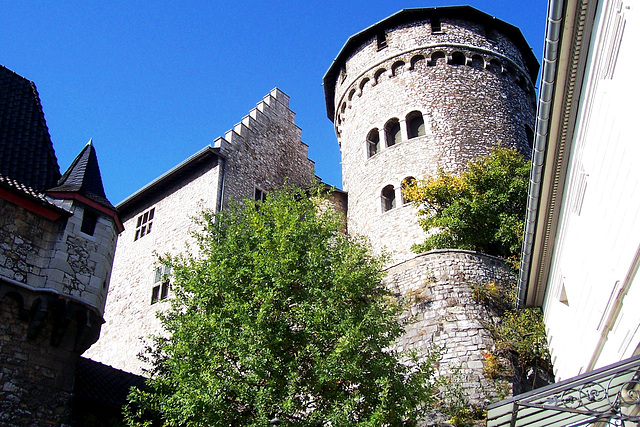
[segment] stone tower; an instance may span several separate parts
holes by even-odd
[[[342,156],[343,188],[348,194],[347,230],[368,237],[376,250],[385,248],[391,255],[387,278],[388,286],[410,304],[406,314],[411,319],[398,347],[423,351],[434,345],[444,348],[439,372],[445,375],[455,370],[462,378],[470,403],[483,404],[485,399],[498,395],[493,383],[486,381],[483,373],[484,353],[494,345],[485,326],[490,314],[473,299],[472,285],[494,281],[500,283],[511,279],[509,271],[501,259],[475,252],[450,249],[433,251],[417,255],[411,252],[411,245],[424,241],[426,235],[417,222],[415,207],[404,203],[401,190],[403,182],[436,174],[439,169],[460,173],[474,157],[487,154],[499,143],[530,155],[535,117],[534,83],[540,66],[518,28],[468,6],[457,7],[405,9],[350,37],[326,73],[324,83],[327,114],[334,124]]]
[[[529,155],[535,117],[534,83],[538,70],[538,63],[520,32],[517,28],[468,6],[439,8],[405,9],[350,37],[324,76],[324,85],[328,118],[333,121],[342,156],[343,189],[349,193],[348,212],[349,230],[369,237],[375,247],[387,247],[396,263],[412,257],[410,245],[424,240],[425,236],[415,219],[415,210],[402,201],[401,187],[403,180],[435,174],[439,168],[456,173],[466,167],[468,161],[480,155],[486,155],[499,142],[504,146],[515,147]]]
[[[95,151],[91,143],[87,144],[65,173],[61,176],[36,89],[33,83],[0,65],[0,426],[52,425],[56,426],[70,423],[72,390],[77,362],[82,352],[97,340],[100,331],[117,237],[122,228],[117,212],[105,196]]]

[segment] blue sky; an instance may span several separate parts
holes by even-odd
[[[332,124],[326,117],[322,77],[349,36],[404,8],[468,4],[519,27],[540,61],[543,47],[546,7],[546,1],[471,1],[464,3],[445,1],[277,1],[155,1],[78,1],[50,2],[24,0],[0,3],[0,64],[36,83],[61,169],[65,169],[90,138],[94,141],[108,198],[115,204],[205,146],[234,126],[275,86],[291,96],[290,106],[302,131],[302,140],[309,145],[309,157],[316,162],[316,174],[329,184],[341,187],[340,156]]]

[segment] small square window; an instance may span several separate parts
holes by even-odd
[[[146,212],[145,212],[137,218],[136,229],[134,241],[139,239],[143,237],[151,232],[153,223],[155,208],[153,208]]]
[[[85,208],[83,214],[82,222],[81,227],[81,232],[87,235],[92,236],[94,234],[98,218],[98,214],[94,211],[87,208]]]
[[[254,195],[254,199],[257,201],[263,202],[266,200],[266,196],[267,192],[257,187],[255,187]]]

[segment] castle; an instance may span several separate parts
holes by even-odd
[[[534,82],[539,65],[518,29],[470,7],[448,7],[403,10],[351,37],[323,76],[328,117],[333,121],[342,154],[344,192],[337,191],[332,195],[347,217],[347,231],[367,236],[375,248],[389,250],[388,286],[399,295],[412,297],[413,305],[406,314],[413,316],[399,347],[423,351],[434,345],[445,347],[440,370],[444,375],[456,369],[465,381],[471,402],[480,403],[497,394],[483,376],[484,352],[492,348],[492,340],[482,324],[490,319],[472,297],[472,285],[491,281],[504,282],[511,279],[502,260],[473,251],[445,250],[416,255],[409,248],[426,237],[417,222],[416,209],[402,200],[401,182],[437,173],[438,168],[459,173],[470,159],[487,154],[499,143],[530,155],[535,108]],[[165,307],[171,288],[157,259],[158,254],[183,252],[194,224],[192,217],[204,208],[220,210],[232,199],[260,198],[287,178],[290,184],[305,185],[314,182],[313,168],[288,105],[288,96],[275,88],[239,123],[209,146],[122,201],[117,207],[125,227],[118,244],[101,338],[85,356],[125,370],[142,374],[145,364],[135,356],[145,349],[141,338],[160,331],[155,312]]]
[[[472,297],[472,285],[490,281],[503,282],[511,279],[503,260],[473,251],[443,250],[416,255],[409,248],[425,238],[412,206],[403,201],[402,183],[443,170],[460,172],[470,159],[487,154],[499,143],[530,155],[535,115],[534,82],[539,66],[519,29],[470,7],[405,9],[350,37],[324,76],[327,115],[334,124],[342,155],[344,191],[336,190],[332,196],[336,206],[346,214],[348,231],[368,236],[374,247],[391,253],[387,279],[388,286],[411,303],[406,315],[412,317],[399,347],[424,351],[433,345],[445,347],[439,371],[444,374],[457,370],[462,377],[471,403],[482,403],[498,394],[483,375],[483,354],[493,343],[483,325],[488,314]],[[84,316],[76,317],[74,353],[65,359],[68,366],[92,341],[100,327],[107,287],[108,301],[100,338],[84,355],[127,372],[143,373],[144,365],[136,356],[145,348],[140,338],[160,332],[155,313],[164,307],[172,292],[163,268],[157,261],[157,254],[182,252],[187,248],[196,215],[203,209],[221,210],[232,200],[247,198],[263,199],[268,192],[286,182],[303,187],[317,181],[286,94],[275,88],[245,117],[221,138],[142,188],[113,208],[104,197],[93,147],[89,144],[60,181],[54,165],[47,182],[26,189],[11,181],[2,181],[3,187],[60,214],[53,223],[45,257],[50,269],[42,272],[41,289],[18,277],[17,263],[5,261],[1,282],[10,298],[4,298],[2,315],[28,329],[42,310],[57,313],[40,294],[54,294],[68,305],[79,304]],[[27,333],[21,341],[30,346],[47,346]],[[100,236],[99,245],[84,225],[85,216]],[[53,330],[40,326],[38,330],[59,334],[55,316],[49,316]],[[4,239],[9,246],[26,240],[14,233]],[[6,196],[2,209],[15,209],[15,196]],[[75,265],[97,271],[96,277],[87,272],[73,270]],[[19,218],[23,214],[11,211],[1,219]],[[92,256],[102,260],[101,269],[95,270]],[[109,278],[116,235],[120,232]],[[2,357],[14,357],[3,346]],[[25,258],[26,265],[35,265],[33,258]],[[67,278],[71,267],[76,281]],[[69,394],[69,385],[57,388]],[[79,331],[92,332],[86,339]],[[52,153],[50,139],[44,145]],[[31,218],[29,224],[44,220]]]

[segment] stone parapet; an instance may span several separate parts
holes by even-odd
[[[477,252],[457,250],[437,250],[422,254],[387,268],[386,284],[407,306],[401,321],[406,322],[405,333],[397,343],[399,350],[414,350],[420,354],[434,348],[441,349],[442,353],[438,371],[441,376],[455,374],[455,378],[462,381],[470,403],[482,405],[486,399],[496,398],[499,392],[492,382],[486,380],[484,373],[485,353],[493,349],[493,341],[485,325],[496,321],[485,307],[473,298],[473,286],[493,282],[504,284],[515,279],[503,260]]]

